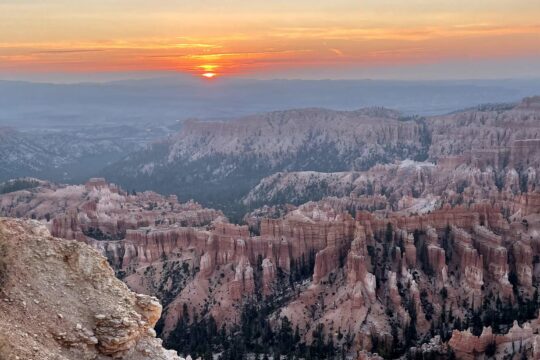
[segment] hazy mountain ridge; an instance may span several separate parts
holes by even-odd
[[[376,105],[396,109],[407,114],[433,115],[446,113],[486,103],[516,102],[526,96],[540,92],[540,80],[480,80],[458,81],[395,81],[373,80],[274,80],[220,79],[209,82],[189,77],[171,76],[167,78],[117,81],[108,83],[56,84],[0,81],[0,124],[28,128],[49,128],[55,126],[67,126],[130,124],[142,124],[152,122],[160,125],[192,117],[205,118],[231,118],[278,109],[317,107],[347,110]]]
[[[430,149],[430,158],[435,159],[442,156],[458,155],[469,152],[493,152],[493,156],[500,154],[500,161],[511,161],[502,155],[521,142],[540,138],[540,96],[532,96],[524,99],[514,106],[501,108],[491,106],[478,109],[472,109],[445,115],[431,117],[428,122],[431,131],[433,143]]]
[[[251,116],[225,122],[187,121],[179,133],[123,160],[104,172],[105,176],[129,188],[144,189],[151,188],[168,193],[175,193],[184,198],[194,198],[208,205],[223,208],[245,196],[265,177],[280,172],[312,171],[323,173],[366,170],[377,164],[392,163],[397,160],[428,160],[434,162],[440,160],[463,163],[497,160],[497,166],[504,168],[513,161],[521,173],[523,166],[534,165],[536,144],[524,142],[540,140],[540,112],[536,109],[538,98],[532,97],[512,106],[486,106],[445,115],[425,118],[404,116],[397,112],[380,108],[373,108],[348,112],[322,109],[304,109],[275,112]],[[310,195],[288,193],[297,202],[310,199],[317,187],[327,184],[323,180],[320,184],[311,183]],[[316,198],[328,195],[342,195],[342,191],[335,192],[321,188]],[[519,157],[531,159],[531,164],[518,163]],[[296,186],[292,183],[279,185],[284,188]],[[259,193],[258,198],[269,200],[268,196]],[[272,192],[267,183],[264,188]]]
[[[240,198],[263,177],[279,171],[311,170],[318,171],[342,171],[355,168],[366,169],[377,163],[409,158],[422,160],[427,157],[429,142],[426,125],[421,118],[404,119],[398,112],[379,108],[372,108],[350,112],[321,109],[290,110],[250,116],[225,122],[211,122],[187,121],[179,133],[130,156],[105,170],[104,176],[128,188],[145,189],[152,185],[166,193],[175,193],[182,198],[194,198],[207,204],[211,198],[213,206],[222,206]]]
[[[427,163],[418,163],[407,161],[389,165],[378,165],[365,172],[350,171],[338,173],[332,172],[286,172],[273,174],[263,179],[244,197],[243,202],[251,205],[276,204],[289,202],[297,204],[327,196],[343,196],[382,195],[400,197],[406,194],[410,196],[419,197],[428,194],[439,194],[450,189],[457,191],[471,184],[480,184],[484,189],[497,187],[514,186],[516,177],[523,182],[525,178],[530,178],[528,184],[536,187],[534,172],[539,165],[540,125],[539,98],[525,98],[520,104],[511,106],[488,106],[426,119],[432,140]]]
[[[207,140],[200,136],[203,126],[228,128],[223,124],[241,116],[279,108],[320,107],[350,110],[373,104],[399,109],[403,114],[399,120],[421,120],[411,114],[429,114],[453,111],[481,103],[518,101],[523,95],[540,92],[540,80],[450,81],[387,81],[359,80],[337,81],[220,79],[207,83],[190,77],[118,81],[109,83],[57,84],[39,84],[20,82],[0,82],[0,124],[12,126],[23,133],[13,133],[0,145],[2,157],[0,164],[4,169],[2,179],[24,176],[33,176],[58,181],[82,181],[88,177],[97,175],[103,167],[126,157],[120,166],[121,174],[117,175],[113,165],[102,173],[130,188],[145,189],[153,188],[168,193],[177,193],[184,199],[194,197],[199,200],[214,199],[209,205],[222,207],[232,199],[240,199],[264,177],[280,171],[311,171],[330,172],[362,169],[377,162],[393,162],[397,148],[365,147],[362,142],[349,142],[351,146],[337,143],[334,138],[343,136],[335,133],[327,139],[316,132],[309,135],[320,142],[306,145],[295,150],[296,154],[287,160],[290,150],[283,141],[290,138],[271,131],[276,137],[252,145],[254,132],[229,143],[219,142],[216,137],[206,144],[206,151],[202,145]],[[182,127],[184,123],[193,128],[195,138],[202,144],[192,143],[179,135],[148,147],[147,151],[137,152],[141,147]],[[194,117],[227,119],[218,124],[183,120]],[[417,144],[399,157],[418,159]],[[221,146],[229,152],[242,152],[235,160],[225,153],[211,151]],[[170,159],[184,164],[177,171],[172,169]],[[218,188],[222,177],[229,185],[223,191]],[[459,152],[455,146],[451,150],[448,144],[444,153]],[[283,131],[310,131],[305,129],[290,127]],[[444,133],[435,142],[445,144]],[[263,152],[282,151],[268,156]],[[256,119],[258,116],[248,115],[245,119]],[[229,128],[233,131],[245,131],[238,128]],[[470,141],[483,135],[477,133]],[[342,129],[345,138],[348,129]],[[336,110],[328,114],[340,114]],[[493,105],[482,109],[493,109]]]
[[[167,133],[160,129],[143,129],[127,126],[115,126],[113,127],[90,127],[71,129],[56,129],[48,131],[21,131],[11,128],[0,128],[0,166],[3,170],[0,174],[0,181],[18,177],[32,176],[57,181],[81,181],[96,173],[108,164],[118,161],[128,153],[141,149],[154,138],[162,136]]]

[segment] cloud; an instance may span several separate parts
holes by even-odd
[[[343,57],[344,55],[344,54],[341,50],[334,48],[330,48],[329,50],[335,54],[340,57]]]
[[[527,34],[538,34],[540,31],[540,25],[504,26],[485,24],[463,24],[465,25],[442,26],[432,26],[395,28],[389,27],[368,27],[364,28],[348,27],[298,27],[278,28],[273,32],[273,36],[292,39],[315,39],[323,41],[336,40],[343,40],[354,41],[371,40],[371,41],[380,40],[420,41],[439,38],[450,37],[475,36],[493,36]]]
[[[97,52],[101,52],[109,50],[110,49],[53,49],[49,50],[46,50],[33,52],[33,54],[39,55],[40,54],[73,54],[82,53]]]
[[[183,49],[201,49],[199,48],[206,49],[217,49],[223,47],[220,45],[211,44],[197,43],[180,43],[174,45],[175,47]]]

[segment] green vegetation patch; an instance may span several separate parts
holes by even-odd
[[[0,194],[5,194],[13,192],[35,188],[40,185],[40,182],[34,179],[20,178],[22,179],[16,179],[7,181],[0,184]]]

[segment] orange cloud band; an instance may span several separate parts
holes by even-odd
[[[470,58],[498,58],[540,55],[540,26],[533,25],[521,26],[497,26],[483,23],[434,27],[388,28],[348,28],[300,27],[278,28],[268,32],[203,38],[144,39],[90,42],[0,42],[0,71],[68,71],[171,70],[200,74],[207,73],[218,73],[222,75],[307,66],[333,66],[337,65],[360,66],[412,63]]]

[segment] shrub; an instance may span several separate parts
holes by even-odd
[[[489,357],[493,357],[495,355],[497,346],[496,347],[496,343],[493,341],[487,345],[487,346],[485,350],[485,355]]]

